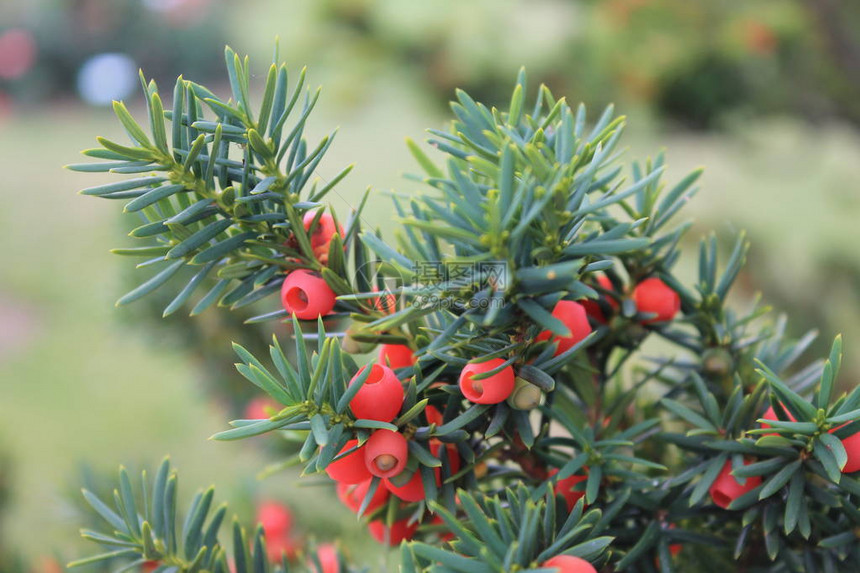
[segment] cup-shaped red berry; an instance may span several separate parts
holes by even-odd
[[[637,309],[640,313],[656,315],[643,321],[644,324],[663,322],[672,320],[680,310],[681,305],[680,296],[659,278],[653,277],[640,282],[634,289],[632,295]]]
[[[354,512],[358,513],[373,481],[369,479],[359,484],[352,485],[339,482],[336,488],[337,495],[342,503]],[[383,481],[381,482],[374,493],[365,509],[364,514],[366,515],[371,513],[386,503],[390,494]]]
[[[585,482],[587,478],[588,467],[583,467],[581,473],[572,475],[557,481],[554,487],[555,494],[563,496],[569,511],[572,511],[578,500],[584,497],[585,493]],[[549,472],[549,476],[551,477],[559,473],[559,469],[554,469]]]
[[[581,302],[586,311],[587,316],[599,323],[606,324],[607,318],[602,306],[598,300],[592,299],[582,299]],[[597,275],[597,282],[599,286],[608,291],[614,291],[614,286],[609,277],[604,274]],[[613,311],[619,309],[619,304],[617,300],[610,296],[601,296],[600,301],[605,301]]]
[[[553,569],[558,573],[597,573],[597,571],[591,563],[579,557],[567,555],[560,555],[547,560],[539,566],[542,568]]]
[[[592,329],[587,317],[586,309],[580,302],[563,300],[557,303],[553,310],[552,315],[563,323],[570,330],[570,336],[558,336],[547,330],[541,332],[537,337],[536,341],[550,340],[556,344],[555,356],[564,353],[591,333]]]
[[[365,462],[365,454],[366,444],[345,455],[336,459],[327,466],[325,470],[330,478],[341,483],[352,484],[358,484],[373,478],[367,468]],[[358,445],[358,440],[349,440],[342,449],[339,454],[352,450]]]
[[[367,470],[373,475],[382,478],[392,478],[402,472],[405,467],[408,457],[408,444],[406,439],[401,433],[384,429],[374,431],[365,445],[365,462]]]
[[[732,502],[760,485],[762,480],[759,476],[754,476],[745,478],[745,482],[741,483],[735,476],[731,475],[733,468],[731,460],[728,460],[709,489],[710,495],[716,506],[727,509]],[[744,460],[744,466],[750,463]]]
[[[515,385],[515,375],[512,367],[508,365],[491,376],[476,380],[473,378],[477,375],[487,373],[496,369],[505,362],[500,358],[495,358],[485,362],[468,364],[461,371],[459,379],[459,386],[466,399],[474,403],[485,404],[495,404],[506,400],[513,390]]]
[[[284,280],[281,291],[281,301],[285,310],[303,320],[313,320],[328,314],[333,310],[336,300],[336,295],[321,276],[308,270],[301,269],[290,272]]]
[[[400,412],[404,397],[404,390],[402,384],[391,368],[380,364],[373,364],[362,367],[349,383],[356,383],[367,368],[371,369],[364,383],[350,402],[350,408],[355,418],[387,422],[392,421]]]
[[[413,366],[416,360],[411,348],[405,345],[393,344],[384,344],[380,346],[379,355],[379,362],[384,365],[388,366],[393,369],[405,368]]]
[[[394,546],[399,545],[402,541],[411,539],[418,527],[417,523],[409,524],[407,518],[393,523],[390,528],[381,521],[374,521],[369,524],[368,528],[371,534],[379,543]]]
[[[842,440],[842,444],[847,454],[847,461],[842,471],[844,473],[852,473],[860,471],[860,431]]]
[[[278,537],[289,535],[293,524],[293,518],[291,513],[287,507],[282,504],[275,502],[263,502],[257,507],[256,516],[256,520],[263,528],[267,536]]]

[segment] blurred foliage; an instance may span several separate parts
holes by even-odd
[[[411,3],[395,0],[321,0],[311,16],[322,40],[313,47],[332,60],[359,53],[364,67],[387,66],[402,68],[427,86],[443,103],[458,86],[493,104],[505,93],[505,79],[522,63],[556,92],[569,93],[586,102],[624,101],[654,106],[669,118],[697,128],[713,127],[725,113],[739,110],[748,113],[789,112],[814,117],[837,114],[860,122],[860,107],[855,96],[859,84],[851,53],[860,50],[855,31],[860,20],[856,3],[832,3],[831,13],[820,7],[828,2],[797,0],[777,3],[767,0],[753,0],[740,4],[706,0],[698,3],[681,0],[543,0],[535,2],[498,1]],[[511,42],[515,36],[529,41]],[[835,37],[844,39],[834,46]]]
[[[741,4],[707,0],[692,3],[682,0],[494,0],[414,2],[402,0],[323,0],[289,8],[290,22],[278,27],[288,47],[312,64],[341,68],[346,61],[351,93],[365,91],[380,70],[389,71],[428,90],[440,103],[446,103],[455,87],[461,87],[482,100],[498,104],[512,71],[526,64],[534,76],[558,92],[567,93],[587,103],[602,104],[609,101],[650,106],[668,118],[694,128],[715,128],[726,114],[796,113],[812,118],[837,115],[860,123],[860,104],[855,94],[860,87],[860,7],[857,3],[834,0],[750,0]],[[34,33],[39,55],[34,68],[18,80],[0,80],[0,89],[29,102],[59,95],[73,85],[81,64],[92,54],[123,51],[157,80],[173,79],[181,71],[193,70],[194,79],[206,80],[218,67],[207,55],[218,49],[232,33],[226,23],[244,14],[220,0],[41,0],[3,20]],[[259,14],[275,14],[283,8],[264,2]]]
[[[222,47],[226,36],[225,22],[219,15],[220,0],[57,0],[38,0],[13,13],[11,6],[0,6],[0,32],[7,27],[19,27],[32,33],[36,46],[36,59],[32,68],[19,79],[0,79],[0,92],[7,91],[17,100],[28,103],[36,103],[68,95],[74,88],[79,68],[89,58],[97,54],[116,52],[127,54],[152,77],[173,79],[183,71],[192,71],[195,78],[205,78],[218,69],[220,63],[209,56]],[[3,17],[4,10],[11,13]]]
[[[6,545],[3,534],[5,528],[4,517],[6,513],[6,507],[10,499],[12,466],[11,461],[4,450],[0,450],[0,573],[12,573],[18,570],[19,565],[17,556],[13,555],[11,548]]]
[[[90,507],[87,523],[95,527],[81,529],[82,537],[100,544],[107,552],[70,563],[69,569],[85,566],[88,571],[152,571],[156,573],[177,573],[181,571],[208,573],[290,573],[328,571],[322,552],[323,547],[293,529],[290,509],[279,503],[289,523],[280,535],[261,522],[246,530],[237,515],[229,526],[227,503],[214,504],[215,486],[199,490],[194,496],[186,513],[179,509],[178,474],[171,466],[169,459],[165,459],[156,472],[141,471],[139,480],[124,467],[120,467],[118,479],[109,482],[100,475],[94,482],[102,491],[84,487],[82,491],[85,502],[78,505]],[[359,573],[350,567],[339,547],[329,544],[329,560],[336,559],[336,570],[345,573]],[[288,537],[287,545],[282,546],[284,534]],[[103,533],[98,532],[106,526],[110,527]]]
[[[141,304],[122,307],[120,314],[122,321],[132,328],[143,328],[154,347],[167,346],[181,349],[191,357],[199,371],[198,379],[205,392],[228,412],[239,416],[251,400],[260,397],[262,393],[251,388],[237,376],[233,365],[236,361],[230,342],[235,341],[261,352],[266,350],[276,325],[268,324],[244,324],[245,320],[254,314],[253,310],[244,309],[229,313],[214,311],[195,316],[190,315],[193,304],[186,304],[177,312],[167,317],[162,316],[163,310],[173,297],[165,289],[143,300]],[[123,273],[123,279],[130,290],[141,278],[137,273]],[[203,288],[210,288],[218,281],[211,279]],[[174,288],[178,290],[183,284],[174,278]]]
[[[801,286],[792,281],[786,281],[776,269],[779,263],[767,262],[768,253],[759,251],[751,257],[752,263],[744,278],[749,288],[768,293],[769,300],[776,308],[790,308],[792,317],[792,334],[798,335],[802,332],[800,327],[815,325],[828,335],[832,332],[844,331],[852,343],[858,340],[857,319],[860,315],[860,266],[855,262],[842,259],[832,253],[820,253],[813,275]],[[841,389],[847,391],[860,374],[857,358],[853,356],[847,365],[846,374],[841,381]],[[812,350],[820,354],[826,352],[829,341],[822,337],[811,345]],[[822,301],[837,301],[832,304],[822,304]]]

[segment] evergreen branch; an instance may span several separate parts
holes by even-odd
[[[84,154],[109,160],[105,163],[68,166],[77,171],[119,171],[132,169],[155,174],[82,190],[82,194],[113,198],[131,198],[124,210],[141,214],[143,225],[130,234],[147,241],[149,250],[167,249],[163,259],[182,261],[166,266],[163,272],[119,300],[122,305],[157,290],[182,269],[206,266],[206,273],[183,279],[181,298],[187,301],[203,284],[213,285],[210,278],[237,264],[255,261],[257,272],[280,271],[279,260],[297,259],[302,267],[319,271],[320,264],[310,251],[284,248],[284,244],[307,241],[307,233],[301,224],[302,215],[348,174],[349,167],[321,189],[307,188],[314,170],[334,139],[326,136],[311,153],[301,133],[317,96],[308,102],[286,141],[282,141],[281,131],[304,86],[304,72],[291,93],[287,89],[286,67],[273,64],[268,74],[258,120],[254,120],[248,97],[250,78],[236,63],[240,58],[227,47],[227,67],[234,99],[226,102],[201,85],[179,78],[174,89],[174,106],[165,112],[155,82],[143,82],[148,108],[151,138],[120,101],[113,108],[132,141],[131,147],[99,138],[104,150],[90,150]],[[208,302],[231,307],[241,295],[262,298],[273,292],[252,284],[249,293],[235,284],[247,278],[248,272],[227,279]],[[204,106],[217,116],[215,122],[205,119]],[[245,161],[231,160],[235,150],[241,151]],[[286,153],[290,153],[286,165],[281,165]],[[164,119],[173,123],[168,131]],[[177,304],[165,310],[175,312]]]
[[[192,501],[180,530],[177,508],[177,473],[171,469],[169,459],[164,459],[152,482],[144,470],[139,483],[133,485],[124,468],[120,468],[118,488],[114,492],[114,507],[109,506],[93,494],[84,490],[84,497],[95,513],[108,524],[109,529],[104,531],[81,530],[82,537],[103,547],[104,552],[69,563],[68,568],[74,568],[101,563],[116,567],[117,572],[146,565],[158,573],[262,573],[317,572],[323,570],[318,557],[311,546],[309,553],[314,556],[302,565],[288,565],[286,557],[270,563],[266,546],[266,534],[261,526],[256,527],[250,542],[238,521],[234,519],[232,526],[232,558],[229,562],[225,548],[219,539],[219,532],[227,511],[226,503],[213,508],[214,487],[198,492]],[[357,572],[339,553],[334,555],[343,573]]]

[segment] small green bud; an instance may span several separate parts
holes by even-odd
[[[225,189],[221,194],[220,199],[222,204],[226,206],[232,206],[235,201],[235,189],[231,186]]]
[[[625,333],[628,340],[635,346],[642,342],[648,335],[650,331],[642,325],[638,323],[622,322],[623,320],[617,316],[613,323],[620,322],[626,325],[626,331]]]
[[[376,344],[377,343],[356,340],[353,336],[357,333],[351,326],[346,332],[341,344],[343,350],[350,354],[364,354],[372,351]]]
[[[520,377],[515,378],[515,387],[511,394],[507,399],[507,403],[513,408],[519,410],[531,410],[543,404],[545,398],[545,394],[541,389]]]
[[[722,348],[710,348],[702,354],[702,368],[705,375],[710,378],[722,378],[730,374],[734,368],[734,361],[730,353]]]

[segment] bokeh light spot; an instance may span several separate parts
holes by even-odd
[[[37,53],[37,48],[35,40],[29,31],[21,29],[10,29],[0,34],[0,79],[16,79],[28,72],[35,62]]]
[[[78,73],[77,85],[79,94],[85,102],[95,105],[109,105],[114,100],[127,98],[135,87],[137,74],[137,67],[134,61],[129,56],[119,53],[103,53],[92,57],[83,64]]]

